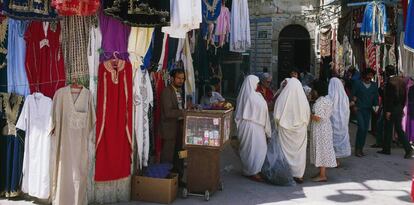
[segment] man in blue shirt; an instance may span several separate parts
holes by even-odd
[[[361,80],[355,81],[352,87],[351,98],[350,106],[351,106],[354,113],[356,113],[358,128],[356,138],[355,152],[355,156],[360,157],[364,156],[363,150],[365,143],[371,117],[372,107],[378,105],[378,88],[375,82],[371,82],[374,76],[374,72],[371,68],[366,68],[362,74]]]

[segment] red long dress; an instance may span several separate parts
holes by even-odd
[[[32,21],[25,32],[26,48],[26,58],[25,62],[27,75],[31,93],[40,92],[48,97],[53,98],[55,91],[64,86],[66,81],[62,51],[60,47],[59,41],[61,30],[60,23],[55,24],[43,22]]]
[[[109,60],[100,64],[98,72],[97,110],[96,133],[96,150],[95,181],[107,181],[121,179],[130,176],[132,144],[132,83],[132,67],[130,63],[125,61],[119,61],[118,66],[114,67]]]

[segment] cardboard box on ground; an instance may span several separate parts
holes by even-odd
[[[131,200],[135,201],[142,201],[160,203],[169,204],[173,202],[177,197],[178,185],[178,174],[172,173],[169,177],[164,179],[147,177],[141,176],[133,176],[132,179]]]

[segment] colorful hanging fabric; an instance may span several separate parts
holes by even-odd
[[[60,44],[60,40],[61,28],[60,23],[54,23],[34,21],[30,23],[30,24],[25,33],[26,47],[26,71],[28,80],[30,84],[30,89],[32,93],[37,92],[41,92],[46,96],[52,98],[58,89],[65,86],[66,77],[65,76],[63,56]]]
[[[220,14],[217,20],[216,26],[215,29],[215,34],[218,38],[218,47],[222,47],[227,40],[230,33],[230,12],[228,8],[224,5],[222,5]]]
[[[103,2],[103,7],[105,14],[110,15],[116,18],[124,23],[132,26],[143,27],[166,26],[170,25],[170,0],[156,0],[158,1],[150,0],[121,1],[119,0],[107,0]]]
[[[331,49],[332,31],[330,24],[329,26],[321,28],[319,39],[320,47],[320,53],[321,57],[324,57],[331,56]]]
[[[52,6],[55,8],[59,15],[64,16],[70,16],[74,15],[81,16],[87,16],[95,14],[98,9],[100,5],[100,1],[98,0],[52,0]]]
[[[352,35],[353,39],[360,39],[361,37],[361,28],[360,26],[363,20],[364,16],[364,11],[365,11],[363,7],[359,8],[353,9],[352,20]]]
[[[56,10],[51,7],[51,0],[34,1],[32,0],[4,0],[2,6],[3,11],[6,15],[16,19],[23,20],[39,20],[46,21],[57,20],[58,16]]]
[[[213,34],[214,28],[214,24],[219,16],[221,12],[221,10],[222,0],[202,0],[202,15],[203,19],[202,24],[201,31],[204,39],[208,40],[208,42],[212,41]]]
[[[8,19],[6,16],[0,15],[0,92],[7,92],[7,47],[8,39],[7,41],[8,35]]]
[[[23,133],[17,131],[16,124],[23,105],[24,96],[18,95],[11,93],[0,93],[0,143],[0,197],[6,197],[6,198],[19,196],[21,187],[24,148],[24,137]]]
[[[89,82],[89,89],[91,93],[94,98],[94,103],[96,106],[97,87],[98,77],[99,59],[100,55],[99,50],[101,49],[102,37],[101,31],[98,24],[97,19],[97,17],[93,19],[95,19],[94,24],[90,29],[89,33],[88,46],[88,50]]]
[[[124,60],[128,60],[128,40],[130,33],[131,28],[127,25],[124,24],[118,20],[112,17],[106,15],[102,12],[100,12],[99,17],[99,25],[101,30],[102,36],[102,45],[101,49],[102,51],[100,59],[101,62],[107,60],[114,58],[114,54],[118,58]]]
[[[414,53],[414,1],[412,0],[411,0],[409,4],[407,15],[405,30],[405,32],[404,45],[406,49]]]
[[[25,33],[28,25],[27,21],[16,20],[8,17],[8,48],[9,46],[7,57],[7,75],[8,93],[16,93],[20,95],[26,96],[30,94],[29,83],[25,68],[26,48]]]
[[[95,181],[102,182],[124,179],[130,176],[131,170],[131,155],[133,146],[132,141],[132,123],[133,119],[132,110],[133,101],[132,94],[132,68],[130,63],[119,59],[115,66],[111,60],[101,63],[99,70],[98,91],[97,101],[96,146]]]
[[[88,16],[89,17],[77,16],[67,16],[63,17],[62,24],[62,46],[63,54],[65,61],[65,67],[66,77],[69,82],[76,81],[80,84],[87,86],[89,85],[88,49],[88,40],[90,29],[92,25],[93,18]]]
[[[364,12],[364,16],[361,27],[361,36],[370,37],[372,38],[373,42],[377,44],[379,43],[383,43],[385,42],[385,38],[384,36],[389,33],[389,28],[387,16],[386,8],[385,4],[378,2],[370,2],[366,7]]]
[[[248,0],[232,0],[231,24],[230,47],[230,51],[235,52],[240,52],[238,53],[244,52],[250,48],[251,44],[250,26],[249,15]]]
[[[131,30],[128,42],[128,49],[130,62],[132,63],[132,67],[135,69],[140,68],[143,63],[143,60],[150,46],[154,30],[154,28],[146,28],[132,27]]]
[[[376,56],[377,50],[377,46],[370,40],[372,39],[366,39],[365,46],[365,55],[366,63],[368,66],[370,68],[376,71],[377,69],[377,54]]]

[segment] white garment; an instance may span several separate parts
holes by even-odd
[[[222,102],[226,100],[221,96],[221,94],[217,92],[214,92],[213,90],[211,97],[205,96],[202,97],[201,104],[205,106],[207,106],[218,102]]]
[[[239,153],[241,158],[243,174],[249,176],[257,174],[261,171],[264,161],[266,157],[267,150],[266,135],[262,126],[254,122],[247,120],[242,120],[239,125],[238,130],[238,136],[240,143]]]
[[[187,36],[185,39],[183,51],[181,56],[184,66],[185,73],[186,75],[185,88],[186,96],[190,95],[193,96],[193,100],[195,100],[196,85],[195,84],[195,76],[192,57],[189,43],[189,39]]]
[[[237,105],[235,115],[235,119],[236,125],[238,129],[242,120],[250,121],[259,125],[263,127],[267,137],[271,137],[271,132],[270,119],[268,111],[267,103],[263,97],[260,93],[256,91],[259,81],[259,77],[252,75],[248,75],[245,79],[241,88],[237,100]]]
[[[40,93],[34,93],[34,94],[27,96],[21,113],[15,128],[25,131],[25,143],[23,167],[22,191],[34,197],[45,199],[49,198],[50,192],[50,166],[51,144],[51,140],[52,120],[51,116],[52,106],[52,100]]]
[[[129,58],[133,68],[139,68],[143,64],[143,60],[146,54],[151,43],[154,28],[131,27],[131,30],[128,41],[128,46]]]
[[[349,127],[348,127],[350,115],[349,100],[344,88],[343,83],[337,78],[332,78],[329,83],[329,96],[333,102],[333,113],[330,119],[332,124],[333,132],[333,143],[335,151],[336,157],[339,158],[347,157],[351,155],[351,149],[349,135]]]
[[[170,0],[171,16],[171,22],[170,26],[162,28],[162,32],[168,34],[173,38],[179,38],[183,39],[186,38],[186,33],[194,29],[198,29],[200,24],[202,21],[202,12],[201,1],[187,0]]]
[[[94,100],[94,104],[96,104],[97,92],[98,71],[99,65],[99,49],[101,48],[102,36],[99,26],[95,27],[92,26],[90,30],[89,36],[88,47],[88,54],[89,76],[89,89],[92,95]]]
[[[310,109],[309,104],[301,84],[299,80],[295,78],[292,78],[288,80],[286,87],[282,91],[275,103],[274,114],[275,123],[278,130],[282,149],[292,170],[292,175],[299,178],[303,177],[306,165],[307,130],[310,118]]]
[[[311,126],[311,131],[312,135],[310,150],[310,159],[311,163],[318,167],[337,167],[332,135],[333,137],[332,125],[330,119],[333,109],[333,103],[329,96],[324,96],[318,98],[313,106],[313,111],[316,116],[320,117],[320,121],[312,121]]]
[[[136,140],[137,144],[138,166],[140,168],[148,166],[149,149],[150,145],[149,140],[149,122],[148,115],[149,109],[153,104],[153,92],[151,83],[150,78],[148,72],[137,69],[135,73],[133,84],[133,93],[135,117],[134,127]]]
[[[230,51],[235,52],[244,52],[250,48],[251,44],[250,27],[249,15],[248,0],[233,0],[232,5],[231,15],[230,36]]]

